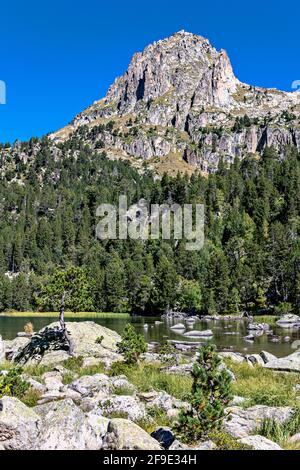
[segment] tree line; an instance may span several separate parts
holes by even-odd
[[[198,171],[190,177],[178,174],[175,178],[165,175],[159,180],[145,167],[140,172],[124,161],[110,161],[104,153],[94,152],[78,135],[55,146],[45,137],[0,150],[0,310],[49,310],[58,309],[51,297],[46,302],[41,293],[58,270],[75,267],[83,269],[88,283],[88,301],[80,304],[80,311],[90,310],[116,312],[124,311],[136,314],[156,314],[172,309],[209,314],[248,311],[300,311],[300,155],[295,147],[286,148],[284,155],[278,155],[274,148],[266,148],[262,156],[248,155],[242,160],[236,159],[229,169],[221,158],[216,173],[203,177]],[[185,250],[186,241],[166,240],[137,241],[133,240],[97,240],[95,234],[97,206],[102,203],[118,204],[118,197],[126,193],[129,204],[135,204],[141,197],[154,204],[205,203],[205,245],[200,251],[191,253]]]

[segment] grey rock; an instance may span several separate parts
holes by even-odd
[[[260,426],[264,419],[268,418],[273,419],[281,423],[286,422],[291,416],[293,412],[292,408],[288,407],[270,407],[262,405],[258,405],[245,409],[238,407],[231,407],[226,409],[228,416],[224,424],[225,430],[234,437],[239,438],[245,437],[251,434]]]
[[[282,450],[282,448],[276,443],[270,440],[265,437],[258,435],[252,435],[254,436],[249,436],[239,439],[239,442],[250,446],[255,450]]]
[[[215,443],[213,441],[209,440],[207,441],[206,441],[197,446],[198,447],[192,448],[195,450],[215,450],[217,447]]]
[[[218,355],[222,358],[227,358],[235,362],[239,363],[244,362],[244,357],[242,354],[234,352],[219,352]]]
[[[266,351],[261,351],[260,355],[262,358],[265,364],[274,360],[277,360],[277,357],[274,355]]]
[[[171,446],[170,446],[168,450],[173,451],[180,450],[184,450],[188,449],[188,446],[185,445],[178,440],[174,440],[174,441]]]
[[[272,360],[265,364],[265,367],[271,369],[280,371],[291,372],[300,372],[300,352],[297,352],[285,357]]]
[[[82,376],[70,384],[69,383],[69,388],[77,392],[83,396],[92,396],[98,392],[102,392],[107,395],[111,389],[111,384],[110,380],[108,376],[104,374],[96,374],[91,376],[89,375]]]
[[[102,410],[102,414],[109,418],[111,414],[112,415],[119,415],[130,420],[134,421],[146,418],[147,414],[146,413],[145,405],[139,401],[136,397],[125,395],[112,395],[107,398],[100,400],[98,404],[99,409]]]
[[[0,401],[0,441],[6,449],[17,450],[32,450],[36,448],[38,436],[41,425],[41,420],[38,414],[32,409],[28,407],[15,397],[3,397]]]
[[[261,356],[262,355],[256,354],[251,354],[253,355],[247,355],[246,358],[247,363],[249,361],[253,363],[253,364],[257,364],[263,366],[266,364]]]
[[[300,327],[300,317],[296,315],[292,314],[288,314],[284,315],[275,323],[279,326],[284,328],[288,328],[293,327],[299,325]]]
[[[102,442],[97,442],[97,436],[95,432],[88,422],[85,415],[81,409],[74,404],[72,400],[68,399],[36,406],[33,410],[42,418],[43,426],[39,436],[36,449],[41,450],[88,450],[98,449],[102,446]]]
[[[131,421],[123,419],[111,419],[108,425],[108,429],[103,441],[103,449],[112,450],[161,450],[161,447],[158,442],[154,439],[140,427]]]
[[[270,325],[266,323],[250,323],[248,326],[248,330],[252,331],[250,332],[257,330],[264,331],[268,331],[270,329]]]
[[[170,327],[170,329],[175,330],[185,330],[185,325],[183,323],[180,323],[176,324]]]
[[[213,334],[212,330],[205,330],[201,331],[195,330],[190,331],[183,334],[185,335],[183,336],[196,338],[199,337],[209,337],[213,336]]]

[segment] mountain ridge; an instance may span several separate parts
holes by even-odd
[[[225,50],[217,51],[206,38],[182,30],[169,37],[150,44],[142,51],[134,54],[125,73],[116,79],[109,88],[106,96],[93,104],[75,117],[68,126],[50,135],[54,142],[65,140],[83,126],[98,129],[92,136],[86,135],[87,142],[95,147],[99,146],[105,150],[109,158],[126,158],[138,165],[139,159],[151,166],[151,159],[161,159],[175,155],[178,160],[204,172],[215,171],[221,157],[229,164],[236,158],[243,158],[248,153],[260,154],[266,146],[273,146],[281,153],[287,145],[294,145],[300,150],[300,94],[253,86],[241,82],[235,77],[230,60]],[[113,129],[102,128],[110,121],[114,121]]]

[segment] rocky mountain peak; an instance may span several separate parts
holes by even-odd
[[[172,118],[176,118],[175,114],[183,110],[206,105],[229,106],[231,101],[230,95],[235,92],[238,82],[233,73],[230,61],[225,51],[217,52],[205,38],[184,31],[180,31],[167,38],[153,43],[145,48],[143,52],[135,53],[125,74],[117,79],[110,88],[105,99],[106,104],[115,102],[120,114],[141,110],[140,100],[149,107],[157,99],[161,100],[165,99],[172,108],[173,114]]]
[[[230,60],[225,50],[216,50],[206,38],[181,30],[171,36],[148,45],[143,51],[134,54],[126,72],[115,80],[109,89],[106,96],[78,115],[69,126],[52,135],[53,140],[64,140],[84,126],[90,130],[86,133],[86,142],[98,148],[104,149],[109,158],[128,158],[136,164],[137,160],[146,160],[159,159],[164,169],[168,170],[176,158],[181,170],[185,171],[194,166],[205,172],[214,171],[221,156],[229,165],[235,158],[242,158],[249,153],[260,155],[266,146],[273,146],[283,153],[286,145],[295,145],[300,151],[300,93],[289,93],[273,89],[267,89],[242,83],[234,75]],[[172,163],[166,164],[168,157]],[[177,166],[173,170],[177,172]]]

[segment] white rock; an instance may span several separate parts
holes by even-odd
[[[252,435],[254,436],[250,436],[239,439],[239,442],[250,446],[255,450],[282,450],[282,448],[276,443],[270,440],[265,437],[258,435]]]

